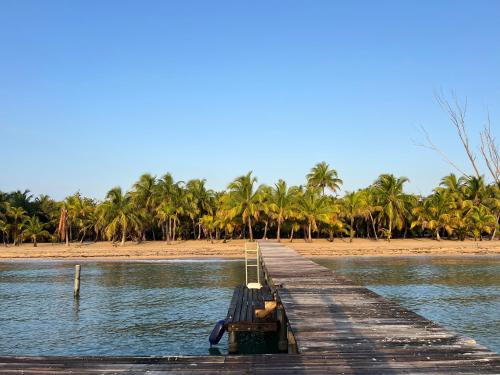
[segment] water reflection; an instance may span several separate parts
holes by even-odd
[[[426,317],[439,323],[454,331],[471,337],[495,351],[500,352],[500,257],[396,257],[319,259],[315,261],[349,277],[356,282],[366,286],[384,296],[396,301]]]
[[[0,263],[0,322],[2,329],[0,340],[0,355],[88,355],[92,354],[111,355],[140,355],[209,354],[208,335],[216,321],[225,317],[234,286],[244,282],[244,270],[242,262],[151,262],[143,263],[121,262],[82,262],[80,300],[73,300],[73,284],[74,264],[70,262],[10,262]],[[227,353],[226,339],[218,349]]]

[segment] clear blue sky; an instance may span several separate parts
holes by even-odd
[[[281,177],[294,184],[303,183],[305,174],[317,162],[325,160],[343,177],[345,191],[369,185],[383,171],[410,177],[409,191],[428,193],[451,168],[430,151],[416,146],[411,140],[423,140],[417,126],[424,125],[438,144],[462,166],[468,167],[453,131],[435,101],[433,93],[441,88],[469,97],[469,124],[475,140],[489,108],[497,136],[500,122],[500,1],[366,1],[362,2],[306,1],[6,1],[0,1],[0,145],[1,155],[0,190],[26,189],[60,198],[79,190],[83,194],[101,198],[116,184],[128,189],[142,172],[160,175],[169,170],[179,180],[205,176],[209,186],[221,190],[234,177],[253,170],[261,182],[272,183]]]

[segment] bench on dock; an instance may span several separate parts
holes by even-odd
[[[278,323],[273,314],[265,314],[265,311],[271,311],[272,305],[276,306],[274,298],[269,287],[265,286],[260,289],[250,289],[243,285],[241,285],[235,288],[231,302],[228,311],[226,319],[226,328],[228,332],[272,332],[278,330]]]

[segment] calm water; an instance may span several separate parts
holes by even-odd
[[[396,258],[361,258],[323,259],[315,261],[347,276],[356,282],[366,286],[380,294],[398,302],[402,305],[452,330],[473,338],[493,351],[500,352],[500,257],[462,257],[458,258],[448,257],[400,257]]]
[[[174,262],[141,263],[129,262],[82,262],[81,295],[78,305],[73,302],[72,291],[74,263],[64,262],[22,262],[0,263],[0,354],[53,355],[140,355],[209,354],[208,336],[217,320],[225,318],[234,286],[244,282],[244,269],[241,262],[228,261]],[[221,353],[227,352],[227,340],[224,336],[220,346]]]
[[[235,261],[167,262],[82,262],[82,279],[80,304],[73,303],[72,290],[74,262],[0,262],[0,355],[134,355],[209,354],[208,336],[215,322],[225,317],[234,286],[244,282],[243,262]],[[495,350],[500,351],[500,258],[407,258],[320,260],[321,263],[346,274],[353,279],[454,330],[471,336]],[[219,347],[220,353],[227,353],[227,340],[224,336]]]

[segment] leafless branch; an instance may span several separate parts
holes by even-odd
[[[487,120],[487,124],[483,130],[480,134],[481,141],[480,150],[483,157],[485,161],[486,165],[492,176],[495,182],[498,184],[500,183],[500,158],[497,145],[494,136],[491,131],[491,122],[489,113],[488,112]]]
[[[482,177],[476,163],[476,156],[471,148],[465,124],[465,120],[467,109],[467,98],[463,104],[458,100],[456,95],[452,92],[453,102],[452,104],[441,92],[435,95],[437,101],[441,108],[447,113],[449,118],[457,132],[471,164],[477,177]]]
[[[425,144],[415,144],[419,146],[427,148],[435,152],[440,155],[443,160],[449,164],[454,168],[461,174],[467,177],[470,176],[466,173],[455,164],[442,150],[433,143],[431,137],[423,126],[420,126],[420,129],[424,135],[426,140]]]

